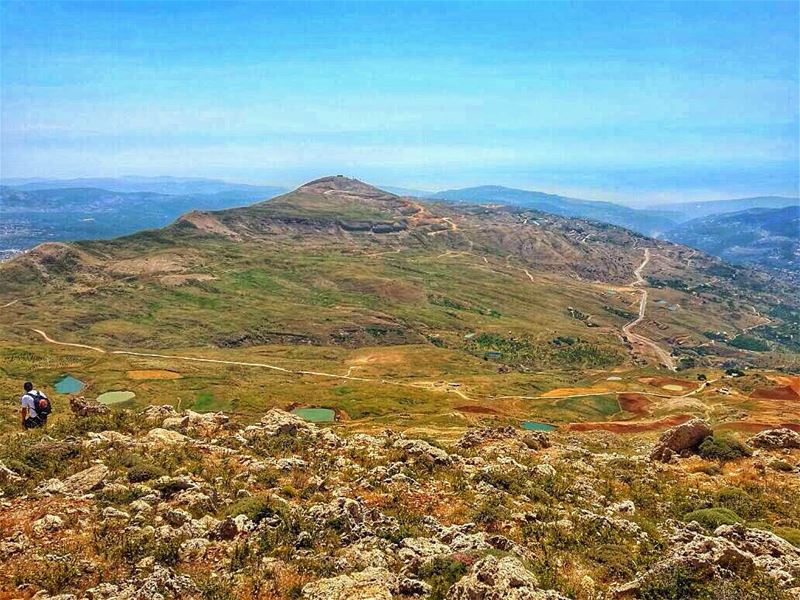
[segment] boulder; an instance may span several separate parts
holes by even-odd
[[[99,464],[94,466],[73,475],[63,481],[63,485],[59,491],[69,494],[84,494],[88,492],[102,487],[103,480],[107,477],[109,470],[104,464]]]
[[[280,409],[273,408],[263,416],[260,422],[260,428],[270,435],[294,435],[300,431],[310,431],[316,427],[298,416]]]
[[[186,436],[178,432],[161,428],[154,428],[147,433],[141,440],[141,442],[150,445],[164,447],[183,444],[191,442],[192,440]]]
[[[447,600],[566,600],[563,596],[552,590],[543,590],[539,588],[537,579],[533,574],[526,570],[521,561],[514,557],[509,556],[499,559],[492,555],[488,555],[474,564],[470,572],[450,588],[446,596]]]
[[[177,429],[203,437],[212,437],[218,434],[229,426],[230,418],[222,412],[214,413],[200,413],[190,410],[186,410],[182,414],[170,416],[164,419],[161,424],[164,429]]]
[[[18,482],[22,481],[22,477],[9,468],[0,460],[0,483],[5,484]]]
[[[307,584],[302,589],[302,597],[306,600],[391,600],[394,594],[399,592],[399,584],[397,576],[386,569],[377,567],[370,567],[361,571],[321,580]]]
[[[769,576],[776,580],[784,587],[800,585],[800,550],[786,540],[768,531],[748,528],[741,524],[719,526],[713,534],[731,542],[739,549],[753,555],[756,565]]]
[[[179,415],[171,405],[152,405],[145,408],[142,412],[143,417],[150,422],[162,423],[167,418]]]
[[[32,530],[39,536],[57,531],[63,527],[63,519],[56,515],[48,514],[32,523]]]
[[[442,449],[438,448],[423,440],[401,438],[394,442],[393,447],[404,451],[411,456],[427,459],[434,463],[443,465],[450,464],[451,459],[448,453]]]
[[[95,401],[88,400],[81,396],[77,397],[70,397],[70,409],[76,416],[85,417],[96,414],[104,414],[110,411],[109,407]]]
[[[762,431],[750,438],[749,443],[755,447],[771,449],[800,449],[800,433],[787,428],[776,428]]]
[[[700,419],[693,419],[687,422],[668,429],[661,436],[650,454],[651,459],[667,462],[675,455],[695,450],[701,444],[704,439],[712,434],[712,430],[706,422]]]
[[[519,439],[518,431],[514,427],[508,426],[502,426],[500,427],[486,427],[471,429],[465,432],[456,443],[456,447],[464,449],[476,447],[490,441],[509,439]]]

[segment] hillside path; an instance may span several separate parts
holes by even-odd
[[[45,341],[53,344],[74,347],[87,349],[95,351],[101,353],[106,353],[106,350],[98,347],[83,344],[58,341],[51,338],[43,331],[39,329],[31,329],[35,332],[42,336]]]

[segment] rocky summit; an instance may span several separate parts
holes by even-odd
[[[525,432],[506,426],[475,426],[448,444],[390,430],[368,434],[335,426],[318,426],[275,407],[255,421],[152,404],[144,410],[102,411],[89,401],[75,399],[72,416],[38,432],[8,435],[0,453],[0,586],[6,598],[112,600],[264,598],[268,599],[345,600],[353,599],[544,600],[614,598],[800,598],[799,455],[794,431],[765,430],[739,446],[701,420],[680,424],[655,439],[604,432]]]

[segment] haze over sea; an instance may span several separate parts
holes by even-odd
[[[427,189],[496,184],[635,204],[762,195],[798,196],[798,3],[646,3],[628,4],[584,3],[377,3],[357,4],[289,3],[71,3],[5,2],[2,14],[2,177],[77,177],[140,174],[214,177],[290,187],[324,173],[345,173],[388,185]]]

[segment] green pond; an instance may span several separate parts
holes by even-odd
[[[66,374],[56,381],[54,385],[56,392],[63,394],[73,394],[79,392],[84,387],[84,383],[76,378],[68,374]]]
[[[306,420],[313,422],[335,422],[335,410],[324,408],[297,408],[292,411],[292,413]]]
[[[545,431],[554,431],[557,427],[550,424],[532,421],[524,421],[521,425],[522,428],[526,430]]]
[[[122,403],[132,399],[135,397],[135,393],[128,391],[111,391],[102,394],[97,397],[98,402],[106,405]]]

